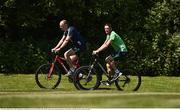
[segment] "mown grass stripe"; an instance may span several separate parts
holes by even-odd
[[[120,95],[135,95],[133,96],[138,95],[180,95],[180,93],[178,92],[150,92],[134,93],[107,93],[109,92],[105,93],[92,93],[94,92],[90,93],[91,92],[85,93],[79,93],[81,94],[77,93],[73,93],[57,92],[0,92],[0,95],[11,95],[9,96],[13,95],[11,96],[18,95],[40,95],[44,96],[48,94],[49,95],[57,95],[62,96],[60,95],[65,96],[63,95],[70,96],[75,96],[73,95],[80,96],[105,96]]]

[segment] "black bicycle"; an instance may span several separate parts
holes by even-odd
[[[93,60],[92,64],[87,66],[82,66],[79,68],[77,70],[74,76],[74,84],[77,89],[84,90],[94,90],[98,88],[101,84],[102,83],[110,79],[112,79],[112,76],[109,76],[107,72],[104,68],[102,64],[100,63],[98,55],[94,55],[92,56]],[[118,90],[129,91],[137,91],[139,88],[141,84],[141,75],[133,69],[130,68],[130,63],[127,63],[128,66],[123,66],[122,69],[119,61],[115,61],[116,67],[120,69],[122,73],[123,74],[114,81],[110,83],[112,84],[115,83],[115,87],[116,86]],[[105,75],[107,80],[101,80],[105,78],[102,78],[103,74]]]

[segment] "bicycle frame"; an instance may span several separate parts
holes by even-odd
[[[64,61],[66,61],[65,58],[61,57],[58,55],[56,55],[52,63],[51,64],[50,71],[49,69],[48,75],[48,79],[51,78],[51,75],[54,69],[55,64],[56,62],[60,64],[63,68],[65,71],[65,73],[68,73],[68,68],[65,66]],[[74,61],[73,63],[76,67],[76,68],[80,67],[78,60]]]
[[[109,77],[107,72],[104,68],[100,62],[99,62],[97,57],[95,57],[93,63],[92,62],[91,66],[88,76],[89,76],[91,72],[95,65],[98,65],[103,72],[107,77]]]
[[[51,64],[48,74],[48,79],[52,78],[51,77],[52,72],[53,72],[56,61],[57,62],[61,65],[66,72],[67,74],[68,70],[67,67],[64,65],[63,60],[66,60],[58,55],[56,55],[52,63]]]

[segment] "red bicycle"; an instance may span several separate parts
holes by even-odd
[[[41,88],[54,89],[60,84],[61,80],[61,75],[63,75],[67,74],[67,73],[69,69],[69,67],[66,62],[64,58],[59,56],[58,54],[55,54],[54,60],[51,62],[49,62],[45,64],[40,65],[36,71],[35,76],[35,80],[38,86]],[[78,60],[77,60],[73,62],[73,65],[75,65],[77,69],[78,68],[80,67]],[[68,76],[70,82],[71,81],[73,80],[73,76]]]

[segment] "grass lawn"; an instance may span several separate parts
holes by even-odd
[[[142,83],[140,88],[137,92],[132,92],[118,91],[114,85],[108,86],[100,86],[99,90],[89,91],[82,91],[76,90],[73,84],[68,82],[66,77],[63,76],[60,84],[57,89],[52,90],[42,89],[37,86],[34,79],[34,75],[26,75],[22,74],[14,75],[8,75],[0,74],[0,108],[14,108],[18,107],[23,108],[25,107],[36,108],[42,107],[41,108],[47,107],[54,108],[54,107],[63,108],[119,108],[180,108],[180,77],[167,77],[163,76],[157,77],[142,77]]]

